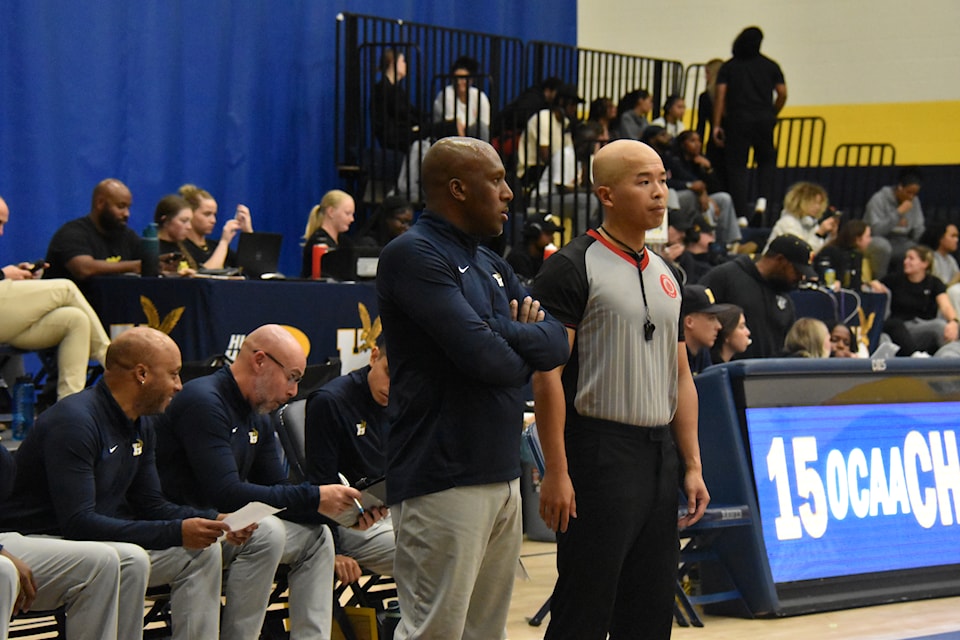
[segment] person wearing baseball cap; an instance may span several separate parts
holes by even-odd
[[[727,310],[731,305],[717,303],[713,293],[708,287],[695,284],[683,286],[680,318],[683,325],[686,349],[691,372],[695,375],[712,364],[710,350],[714,344],[721,326],[716,314]]]
[[[745,358],[774,357],[780,353],[786,335],[796,316],[794,306],[789,294],[805,278],[812,279],[817,277],[812,265],[813,252],[809,244],[797,236],[785,235],[774,238],[764,254],[754,262],[748,255],[739,255],[732,260],[716,267],[703,276],[699,283],[710,288],[719,302],[735,304],[741,307],[752,334],[753,342],[741,356]]]
[[[763,256],[773,258],[782,257],[791,264],[794,269],[794,274],[783,274],[786,280],[790,285],[790,290],[796,288],[803,279],[816,279],[817,275],[813,266],[813,250],[807,242],[795,235],[783,235],[774,239],[767,248]]]

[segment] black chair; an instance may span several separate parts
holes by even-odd
[[[812,287],[794,290],[789,294],[794,303],[796,311],[796,317],[811,317],[821,320],[829,327],[838,320],[838,305],[836,295],[830,290],[819,287]]]
[[[681,627],[701,627],[705,625],[694,605],[706,605],[731,601],[744,603],[742,595],[731,575],[713,549],[713,543],[730,528],[748,526],[752,523],[749,507],[745,505],[712,505],[707,510],[703,518],[695,524],[680,531],[680,536],[683,541],[680,553],[680,563],[675,591],[674,617]],[[693,571],[700,580],[700,593],[688,593],[684,586],[687,579],[693,577]],[[702,569],[706,562],[714,563],[716,570],[711,575],[715,578],[712,584],[705,580]],[[687,512],[685,506],[681,512]]]
[[[334,618],[339,625],[346,640],[354,640],[357,634],[344,610],[344,606],[358,606],[371,608],[376,611],[378,620],[378,630],[383,633],[383,620],[386,614],[388,601],[397,598],[396,586],[392,579],[365,570],[360,582],[347,585],[340,583],[335,587],[334,598]],[[291,482],[307,482],[305,451],[305,419],[306,397],[300,397],[283,406],[276,414],[275,427],[277,436],[288,465],[288,477]],[[275,593],[278,597],[285,590],[278,577],[278,585]],[[351,595],[346,605],[341,604],[343,596],[349,588]],[[333,378],[339,373],[339,361],[336,361],[337,368]],[[315,385],[320,386],[322,382]]]

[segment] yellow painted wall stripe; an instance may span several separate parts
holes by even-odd
[[[786,107],[780,115],[786,117],[799,117],[820,116],[826,121],[826,134],[823,147],[823,166],[832,166],[834,151],[839,143],[891,143],[896,149],[896,165],[937,165],[960,164],[960,101],[940,101],[935,102],[804,106]]]

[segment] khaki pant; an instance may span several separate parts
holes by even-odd
[[[0,341],[25,350],[37,350],[58,346],[58,399],[82,390],[86,383],[87,366],[92,358],[103,364],[109,339],[97,315],[74,283],[65,279],[0,281]]]

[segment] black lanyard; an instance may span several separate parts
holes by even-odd
[[[650,308],[646,299],[644,282],[642,264],[642,255],[638,253],[628,245],[612,235],[610,232],[601,225],[598,230],[615,242],[635,259],[640,280],[642,300],[645,308],[645,319],[643,327],[644,333],[644,338],[647,342],[652,341],[656,328],[651,319]]]

